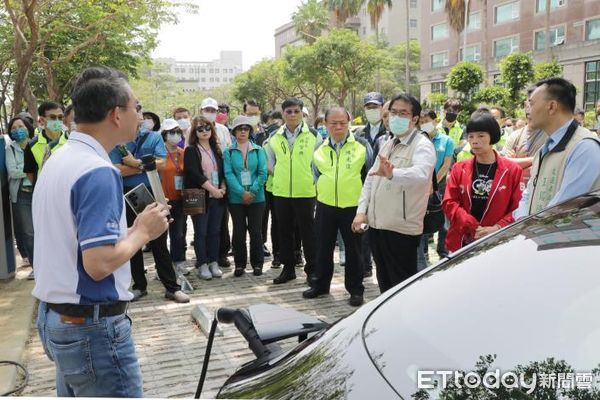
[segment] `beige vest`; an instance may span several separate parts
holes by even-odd
[[[371,189],[367,213],[369,224],[373,228],[392,231],[408,235],[420,235],[423,231],[423,220],[426,212],[431,185],[431,178],[423,185],[407,188],[384,177],[374,176]],[[434,146],[416,129],[408,138],[407,142],[394,145],[395,139],[389,139],[378,152],[387,157],[391,161],[395,168],[407,168],[413,166],[413,155],[417,146]],[[376,171],[379,166],[379,158],[377,158],[373,167]]]
[[[579,142],[584,139],[600,141],[598,137],[583,127],[578,127],[568,141],[563,151],[554,151],[561,146],[562,141],[550,152],[544,155],[540,162],[541,149],[535,154],[531,174],[531,179],[533,179],[533,189],[529,197],[529,215],[537,213],[547,207],[550,202],[559,190],[562,184],[567,160],[574,149]],[[600,189],[600,176],[594,183],[591,190]],[[565,139],[569,133],[567,132]]]

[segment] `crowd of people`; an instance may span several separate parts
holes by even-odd
[[[363,279],[375,273],[382,293],[427,267],[431,233],[438,232],[436,250],[441,258],[524,217],[575,196],[600,188],[600,140],[576,115],[576,88],[562,77],[539,81],[528,90],[523,119],[511,119],[501,107],[481,105],[462,126],[458,118],[463,106],[457,98],[447,99],[441,116],[408,94],[400,94],[386,101],[381,93],[373,92],[364,95],[365,126],[353,129],[351,112],[342,107],[331,107],[310,126],[308,111],[300,98],[288,98],[279,109],[264,112],[255,100],[246,100],[240,114],[230,121],[230,107],[211,98],[202,99],[198,111],[177,107],[165,119],[143,108],[120,72],[99,67],[84,71],[75,84],[71,107],[45,101],[38,109],[38,122],[26,113],[19,114],[7,125],[10,138],[6,155],[17,247],[22,257],[33,265],[34,295],[41,300],[37,323],[44,347],[59,369],[70,360],[57,345],[66,331],[88,340],[99,318],[109,318],[117,347],[102,349],[102,343],[93,343],[95,353],[106,353],[106,363],[115,351],[131,356],[133,341],[120,339],[118,326],[130,327],[125,315],[126,305],[148,294],[142,247],[149,246],[166,298],[180,303],[190,302],[178,281],[176,271],[195,272],[202,281],[223,277],[223,269],[230,268],[229,251],[233,253],[233,280],[248,272],[262,276],[266,258],[272,254],[271,268],[282,268],[272,284],[281,285],[297,278],[297,268],[303,266],[307,287],[302,296],[309,299],[328,294],[334,270],[334,251],[338,244],[350,306],[363,304]],[[153,155],[170,208],[155,203],[137,214],[122,198],[141,184],[152,190],[141,158]],[[102,395],[101,384],[95,383],[92,388],[58,379],[58,395]],[[129,377],[104,376],[100,381],[140,381],[138,359],[123,357],[123,364],[129,363]],[[443,207],[442,223],[434,229],[425,220],[436,197]],[[133,397],[141,395],[141,386],[132,385],[118,394]],[[193,242],[186,243],[189,215],[194,231]],[[185,259],[188,245],[193,247],[195,261]],[[596,109],[600,129],[600,100]],[[73,326],[87,327],[75,333]]]

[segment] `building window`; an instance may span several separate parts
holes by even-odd
[[[553,27],[549,29],[550,37],[550,47],[554,47],[565,43],[565,26],[560,26],[558,27]],[[534,41],[534,49],[539,51],[545,49],[545,31],[539,31],[535,32]]]
[[[417,8],[417,0],[410,0],[410,8]]]
[[[546,9],[546,0],[536,0],[536,11],[537,13],[544,12]],[[551,0],[550,5],[550,9],[552,10],[556,8],[561,7],[565,5],[567,0]]]
[[[442,11],[444,8],[446,0],[431,0],[432,2],[432,11],[434,12],[438,11]]]
[[[497,24],[511,22],[519,18],[519,14],[520,2],[518,1],[513,2],[494,7],[494,23]]]
[[[209,69],[209,73],[212,74],[214,73],[214,69]]]
[[[214,82],[214,78],[212,76],[209,80],[210,82]]]
[[[481,48],[480,44],[477,44],[473,45],[468,45],[466,48],[466,53],[463,59],[463,48],[460,49],[460,58],[464,61],[479,62],[481,58]]]
[[[431,92],[434,93],[441,93],[445,95],[449,94],[448,93],[448,90],[445,82],[443,81],[439,82],[432,82],[431,85]]]
[[[410,28],[417,28],[417,20],[415,19],[411,19],[410,18],[409,23]]]
[[[600,18],[595,19],[586,21],[585,30],[585,36],[586,40],[593,40],[600,39]]]
[[[215,73],[220,73],[220,69],[218,68],[216,68],[215,71]]]
[[[501,39],[494,41],[494,57],[499,58],[503,57],[511,53],[519,51],[519,39],[518,35],[513,37]]]
[[[220,82],[220,78],[218,77],[216,77],[215,80],[216,82]]]
[[[431,27],[431,37],[432,41],[434,41],[444,39],[448,37],[449,35],[448,25],[445,21],[444,23],[438,24]]]
[[[206,78],[204,77],[202,77],[201,80],[201,82],[206,82]]]
[[[443,52],[431,54],[431,68],[438,68],[445,67],[449,65],[448,55],[448,51]]]
[[[584,97],[584,110],[591,110],[595,109],[595,105],[598,100],[600,100],[600,60],[596,60],[598,61],[587,62],[585,68],[586,74],[585,74]]]
[[[481,15],[480,11],[475,13],[470,13],[468,23],[467,27],[467,31],[469,32],[474,31],[481,29]]]
[[[201,71],[201,73],[204,73],[202,74],[206,73],[206,69],[204,68],[202,68]]]

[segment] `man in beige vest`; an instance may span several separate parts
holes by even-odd
[[[572,83],[562,78],[551,78],[537,82],[535,91],[529,96],[530,114],[529,126],[533,129],[542,129],[548,138],[540,150],[535,154],[530,179],[524,192],[519,207],[513,214],[515,220],[537,213],[547,207],[600,188],[600,141],[597,136],[577,124],[574,118],[576,99],[576,89]]]
[[[417,272],[417,251],[423,230],[423,221],[432,184],[432,176],[436,162],[436,153],[431,141],[416,128],[420,118],[421,106],[414,97],[407,95],[399,95],[390,101],[389,110],[390,117],[389,125],[394,138],[385,142],[363,186],[356,215],[352,227],[355,232],[364,232],[364,223],[370,226],[368,233],[375,262],[378,284],[382,293],[411,276]]]

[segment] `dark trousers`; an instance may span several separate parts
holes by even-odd
[[[169,226],[170,251],[171,257],[173,262],[180,262],[185,261],[185,250],[186,246],[185,244],[184,227],[187,217],[183,212],[183,200],[173,200],[168,202],[171,207],[170,214],[173,221]]]
[[[263,202],[246,205],[244,204],[229,204],[233,225],[232,246],[233,244],[235,266],[245,268],[247,264],[246,232],[248,232],[250,237],[250,260],[252,267],[262,267],[264,260],[262,229],[262,219],[265,203]]]
[[[346,253],[345,278],[345,288],[352,295],[363,295],[364,287],[362,282],[364,273],[360,254],[361,240],[360,235],[352,232],[351,226],[356,213],[357,207],[341,208],[333,207],[317,202],[315,223],[319,238],[317,245],[317,260],[314,281],[316,289],[328,290],[332,279],[334,266],[333,257],[338,230],[341,234]]]
[[[361,235],[361,253],[360,255],[362,259],[362,264],[365,272],[372,271],[372,253],[369,239],[369,235],[365,233]]]
[[[262,222],[262,229],[263,243],[267,242],[268,227],[269,215],[271,215],[271,227],[270,234],[271,232],[272,253],[274,255],[279,253],[278,229],[277,220],[274,207],[274,198],[272,192],[265,191],[265,205]]]
[[[206,213],[192,216],[194,231],[194,248],[196,255],[196,267],[198,268],[202,265],[217,261],[219,254],[221,224],[223,216],[224,204],[223,200],[217,200],[209,198],[206,205]]]
[[[159,237],[149,243],[155,262],[156,271],[161,282],[167,291],[172,292],[181,290],[181,286],[177,283],[170,254],[167,245],[168,230]],[[140,248],[130,260],[132,278],[134,282],[132,288],[143,291],[147,289],[147,280],[144,271],[144,263],[143,254]],[[135,220],[136,215],[130,207],[126,204],[126,216],[128,225],[130,228]]]
[[[229,214],[228,205],[224,199],[225,202],[223,207],[223,211],[221,223],[220,230],[219,251],[218,249],[219,259],[226,258],[228,253],[231,249],[231,241],[229,229]]]
[[[393,231],[370,228],[368,232],[376,268],[377,279],[381,293],[382,293],[408,278],[417,273],[417,252],[422,234],[414,236],[401,234]]]
[[[298,224],[306,261],[304,269],[305,273],[310,276],[313,272],[315,264],[315,246],[316,242],[314,228],[314,220],[315,198],[287,198],[275,196],[275,211],[278,218],[280,254],[281,260],[284,265],[284,272],[293,273],[295,264],[294,249],[294,231],[293,233],[294,219]]]

